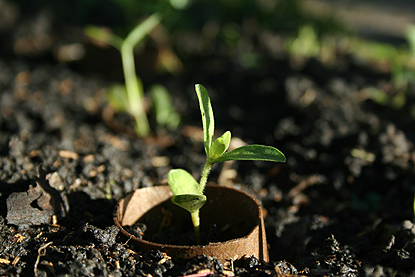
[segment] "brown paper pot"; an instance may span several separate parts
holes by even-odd
[[[218,234],[221,238],[220,242],[194,246],[160,244],[145,240],[147,238],[140,239],[127,232],[122,226],[130,226],[138,221],[147,224],[146,235],[158,232],[160,226],[166,222],[166,217],[170,225],[192,227],[189,213],[173,204],[170,200],[172,193],[168,186],[155,186],[136,190],[119,201],[114,212],[114,221],[121,231],[138,249],[147,250],[160,250],[175,259],[188,259],[201,254],[217,257],[222,263],[227,264],[231,260],[235,260],[245,255],[254,256],[264,261],[269,261],[268,252],[261,206],[255,198],[244,192],[236,189],[219,186],[207,186],[205,191],[208,201],[200,210],[201,226],[201,232],[208,230],[212,224],[216,224]]]

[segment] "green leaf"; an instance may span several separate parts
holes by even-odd
[[[198,99],[201,112],[203,129],[204,137],[204,144],[206,155],[209,156],[210,152],[210,146],[211,148],[214,132],[214,117],[210,99],[207,91],[201,84],[195,84],[195,88]]]
[[[215,163],[231,160],[251,160],[266,161],[281,162],[285,162],[286,159],[283,153],[274,147],[261,145],[246,145],[248,146],[243,146],[235,149],[229,152],[223,154],[216,159],[211,162]]]
[[[114,108],[116,111],[120,111],[129,112],[129,104],[127,92],[125,86],[121,84],[114,84],[107,88],[107,99],[112,108]]]
[[[168,176],[168,183],[174,195],[198,194],[198,187],[199,187],[198,183],[191,174],[186,171],[182,169],[173,169],[169,171]]]
[[[215,140],[211,147],[210,151],[209,160],[212,161],[218,158],[228,149],[230,142],[231,138],[231,134],[230,131],[227,131],[220,137]]]
[[[175,204],[188,211],[192,213],[198,210],[206,203],[207,199],[205,195],[197,194],[186,194],[182,195],[177,195],[172,197],[171,201]]]
[[[86,26],[84,29],[86,35],[91,38],[103,43],[110,45],[120,50],[123,41],[124,40],[119,37],[113,34],[109,31],[107,29],[94,26],[90,25],[91,26]]]
[[[150,88],[150,92],[153,102],[153,109],[156,116],[157,123],[158,125],[167,127],[171,130],[176,129],[180,122],[180,115],[176,112],[172,103],[169,91],[165,87],[161,85],[155,85]]]

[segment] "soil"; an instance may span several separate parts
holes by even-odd
[[[130,131],[133,125],[131,118],[124,113],[113,113],[105,98],[105,90],[113,81],[120,81],[117,53],[110,49],[102,49],[88,43],[77,25],[62,24],[47,12],[28,14],[12,5],[1,25],[0,40],[0,276],[176,276],[193,274],[197,276],[287,276],[291,274],[311,276],[411,276],[415,275],[414,174],[415,153],[414,146],[415,134],[413,112],[415,93],[413,85],[408,86],[403,107],[397,109],[387,105],[380,105],[368,98],[365,88],[373,86],[385,89],[391,97],[395,94],[390,73],[381,71],[377,65],[364,64],[350,56],[339,53],[335,63],[328,65],[314,59],[299,60],[273,51],[261,40],[267,32],[244,34],[259,58],[259,66],[246,67],[238,55],[230,55],[223,51],[222,45],[216,45],[211,55],[200,54],[190,45],[175,50],[185,65],[179,76],[160,74],[147,64],[140,63],[139,72],[145,87],[157,83],[163,84],[171,93],[183,121],[176,131],[168,131],[156,125],[154,117],[149,116],[153,134],[149,138],[139,139]],[[232,268],[225,268],[214,257],[202,256],[183,262],[157,251],[143,252],[132,248],[119,233],[112,220],[112,213],[118,199],[135,189],[166,183],[167,172],[172,168],[184,168],[198,176],[204,161],[203,145],[200,140],[200,113],[193,87],[195,83],[203,84],[210,93],[218,132],[230,130],[234,136],[248,142],[275,146],[287,156],[286,164],[259,162],[234,162],[229,169],[217,164],[213,169],[209,181],[217,182],[221,173],[238,173],[227,178],[225,183],[250,192],[261,200],[264,210],[271,262],[265,263],[250,256],[234,262]],[[71,63],[56,62],[57,51],[76,43],[84,44],[87,52],[83,60]],[[138,59],[142,63],[155,49],[150,46]],[[13,17],[13,12],[28,16]]]

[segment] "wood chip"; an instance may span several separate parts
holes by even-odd
[[[153,167],[164,167],[170,164],[170,159],[168,157],[164,156],[156,156],[158,157],[154,157],[151,159],[151,163]]]
[[[128,141],[123,140],[116,136],[113,136],[109,138],[109,140],[110,144],[115,147],[122,151],[127,151],[130,147],[130,145]]]
[[[97,175],[97,170],[93,169],[89,172],[89,176],[92,178],[96,177]]]
[[[75,152],[66,150],[60,150],[59,152],[59,156],[63,158],[74,159],[72,160],[77,160],[79,159],[79,155]]]
[[[90,155],[86,155],[83,159],[84,162],[87,163],[91,163],[95,161],[95,156],[92,154],[88,154]]]
[[[23,240],[27,238],[19,233],[15,235],[14,234],[14,238],[15,238],[17,243],[19,243],[23,241]]]
[[[5,259],[1,258],[0,259],[0,263],[5,264],[10,264],[10,260]]]
[[[235,275],[233,271],[225,270],[222,272],[225,276],[232,277],[236,276]]]
[[[20,261],[21,257],[20,256],[16,256],[18,257],[15,257],[12,263],[13,266],[16,266],[19,261]]]
[[[63,95],[65,95],[69,93],[73,90],[73,81],[70,79],[66,79],[62,81],[59,86],[59,92]]]
[[[187,275],[185,276],[194,277],[203,277],[208,276],[212,274],[214,274],[214,272],[209,269],[203,269],[198,272],[193,274]]]
[[[33,158],[39,156],[41,154],[41,150],[33,150],[27,155],[31,158]]]
[[[97,171],[100,173],[104,172],[106,170],[106,166],[103,164],[99,166],[98,165]]]

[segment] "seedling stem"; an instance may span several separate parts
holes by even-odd
[[[144,137],[148,135],[150,131],[149,125],[146,114],[144,110],[142,90],[140,92],[138,81],[136,76],[136,72],[134,58],[134,46],[140,41],[156,26],[160,23],[161,17],[157,12],[149,17],[130,32],[121,45],[121,52],[124,76],[130,109],[131,114],[135,117],[136,123],[136,132],[140,137]]]
[[[211,169],[213,165],[208,161],[206,161],[202,174],[202,176],[200,180],[199,187],[199,194],[203,194],[205,187],[207,183],[207,179]]]
[[[196,211],[192,212],[191,213],[191,217],[194,228],[196,239],[196,243],[199,244],[201,243],[200,234],[200,223],[199,210]]]

